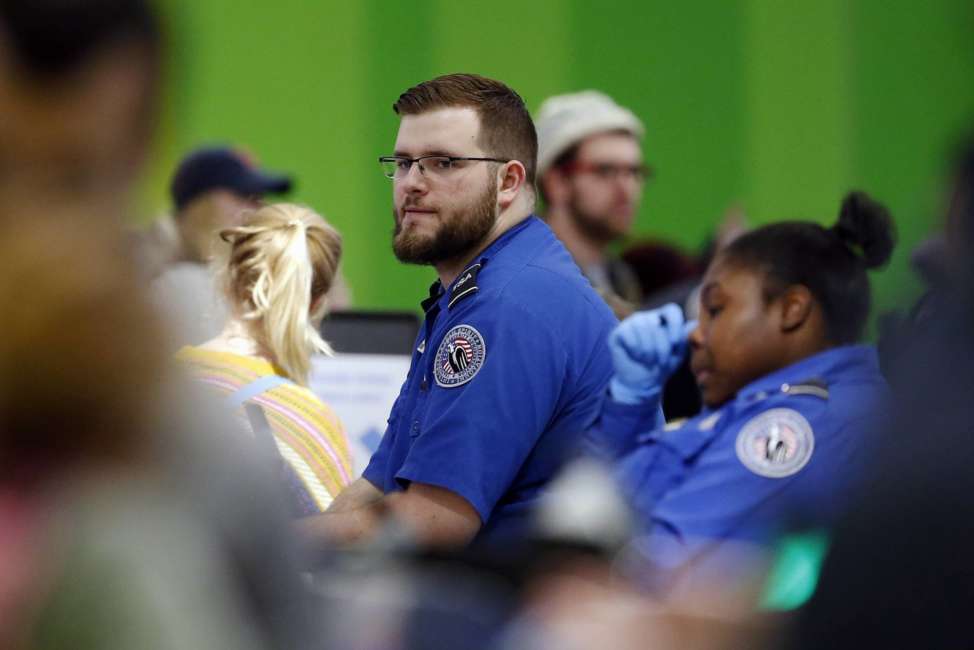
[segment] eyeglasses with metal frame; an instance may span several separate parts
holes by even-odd
[[[414,163],[418,165],[420,172],[425,176],[442,177],[459,168],[455,163],[466,161],[481,161],[501,163],[511,162],[509,160],[485,157],[467,157],[436,155],[430,155],[413,158],[402,156],[383,156],[378,159],[382,167],[384,175],[390,179],[405,178]]]

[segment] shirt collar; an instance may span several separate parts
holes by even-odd
[[[478,263],[485,267],[488,260],[495,256],[522,231],[541,222],[532,214],[503,233],[468,264],[457,276],[451,284],[451,288],[464,274],[469,268]],[[421,307],[425,313],[442,298],[449,293],[443,287],[438,278],[430,285],[428,297],[421,302]]]
[[[428,313],[430,309],[436,304],[438,300],[444,292],[442,285],[439,279],[437,279],[430,285],[429,290],[428,297],[421,301],[420,305],[424,313]]]
[[[875,348],[870,345],[851,345],[831,348],[811,356],[761,377],[740,390],[735,400],[746,400],[753,397],[757,394],[778,391],[784,384],[802,382],[812,380],[823,380],[828,384],[837,374],[874,376],[879,373],[878,357]]]

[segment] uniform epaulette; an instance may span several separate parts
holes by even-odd
[[[781,392],[790,395],[811,395],[825,400],[829,400],[829,392],[827,384],[821,379],[813,378],[797,383],[785,383],[780,387]]]
[[[465,269],[460,275],[458,279],[453,286],[448,303],[448,309],[452,309],[457,302],[479,291],[477,281],[477,277],[482,266],[481,261]]]

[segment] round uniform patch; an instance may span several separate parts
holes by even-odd
[[[814,437],[812,429],[806,418],[793,409],[783,408],[775,408],[767,411],[753,418],[744,425],[736,439],[736,452],[739,459],[748,469],[759,475],[771,478],[783,478],[794,474],[801,470],[811,458],[814,448]]]
[[[486,347],[483,337],[474,327],[464,324],[456,326],[449,330],[440,343],[434,361],[434,376],[437,384],[442,387],[447,388],[459,386],[471,380],[481,368],[485,360],[486,354]]]

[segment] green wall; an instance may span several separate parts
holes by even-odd
[[[935,223],[944,156],[952,140],[974,117],[974,7],[969,1],[827,0],[786,2],[771,0],[607,0],[489,1],[428,0],[424,2],[279,0],[272,5],[217,0],[165,4],[173,34],[169,108],[146,194],[146,214],[165,209],[165,179],[180,155],[200,142],[226,141],[245,144],[270,168],[293,171],[299,180],[295,198],[318,209],[344,232],[347,244],[345,270],[358,307],[415,309],[433,275],[429,268],[401,267],[390,254],[390,183],[380,174],[375,157],[390,152],[398,123],[389,106],[403,89],[447,71],[471,71],[500,78],[520,92],[533,110],[550,94],[592,87],[604,90],[642,116],[647,125],[646,154],[658,173],[646,191],[636,235],[665,237],[688,246],[699,245],[728,206],[740,203],[753,223],[799,217],[831,221],[843,192],[857,186],[888,202],[899,222],[902,244],[890,270],[876,277],[880,308],[888,307],[916,287],[906,264],[908,250]]]

